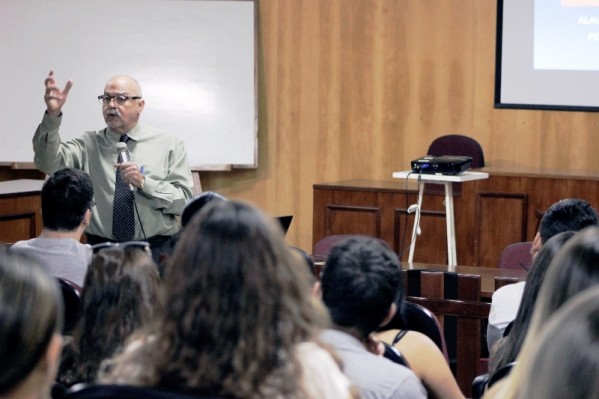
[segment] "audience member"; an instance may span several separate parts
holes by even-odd
[[[551,262],[564,245],[575,233],[570,231],[557,234],[546,241],[542,247],[537,253],[528,274],[520,306],[509,333],[507,336],[499,340],[496,348],[491,352],[489,366],[489,373],[492,373],[501,368],[515,361],[522,346],[524,339],[529,328],[533,310],[536,303],[539,291],[549,266]]]
[[[509,399],[516,398],[521,392],[523,386],[529,382],[522,379],[522,374],[519,370],[521,359],[525,359],[531,345],[535,344],[546,325],[548,319],[560,309],[566,301],[585,289],[599,286],[599,227],[591,226],[579,232],[567,242],[551,263],[539,293],[539,298],[534,308],[532,320],[512,373],[507,377],[499,381],[489,389],[484,398],[494,398]],[[548,347],[541,350],[549,350]]]
[[[387,323],[394,315],[397,309],[398,299],[402,296],[400,263],[396,255],[383,243],[375,238],[356,236],[336,244],[328,255],[321,279],[320,286],[324,303],[329,310],[333,323],[333,329],[325,330],[321,335],[321,339],[332,346],[342,359],[344,370],[350,379],[359,389],[363,398],[425,398],[427,394],[421,383],[411,370],[386,358],[372,353],[369,348],[373,340],[372,334],[378,327]]]
[[[301,265],[286,244],[275,222],[250,205],[234,201],[216,201],[205,207],[186,227],[165,272],[165,306],[149,328],[140,332],[122,353],[107,364],[99,381],[233,396],[239,398],[346,398],[351,396],[351,384],[340,370],[331,354],[316,342],[318,331],[327,323],[326,310],[317,307],[311,296],[307,269]]]
[[[193,197],[188,201],[183,209],[181,216],[181,229],[173,237],[173,247],[175,247],[179,240],[183,230],[189,224],[193,217],[199,213],[205,206],[213,201],[227,200],[226,198],[217,193],[211,191],[207,191]],[[159,268],[162,276],[165,266],[166,268],[166,256],[160,260]]]
[[[518,399],[540,399],[557,398],[580,399],[596,399],[599,395],[599,348],[599,288],[595,287],[586,290],[570,299],[556,314],[552,316],[531,347],[529,352],[523,357],[520,371],[523,375],[522,380],[527,382],[523,384]]]
[[[215,200],[220,201],[228,200],[221,195],[215,192],[211,191],[206,191],[192,198],[188,201],[183,209],[181,216],[181,224],[182,228],[185,228],[196,214],[204,208],[204,206],[210,203]]]
[[[41,267],[34,258],[25,254],[12,253],[8,255],[3,248],[0,252],[0,398],[48,398],[56,374],[62,343],[60,332],[62,327],[62,305],[61,296],[56,280]]]
[[[452,398],[459,399],[463,399],[464,397],[450,368],[446,357],[436,344],[427,336],[417,331],[390,329],[381,332],[376,335],[378,339],[391,345],[400,352],[403,357],[408,363],[410,368],[422,382],[428,393],[428,398],[442,398],[447,399]]]
[[[43,228],[40,236],[32,239],[17,242],[11,247],[12,251],[24,251],[31,254],[39,260],[53,276],[69,280],[82,287],[92,254],[91,246],[81,243],[81,237],[90,220],[94,203],[94,192],[89,175],[81,170],[66,168],[57,171],[44,183],[41,194],[41,203]]]
[[[573,198],[567,198],[559,201],[550,206],[542,217],[538,231],[535,237],[531,251],[533,259],[541,246],[550,238],[560,232],[581,230],[588,226],[599,225],[599,217],[595,209],[585,200]],[[503,334],[508,325],[514,320],[519,307],[525,285],[524,281],[502,287],[493,294],[487,329],[487,344],[490,351]]]
[[[149,245],[144,249],[139,246],[141,242],[132,242],[118,245],[98,244],[104,248],[95,253],[86,276],[82,294],[82,311],[81,318],[74,331],[72,339],[65,347],[58,375],[57,381],[65,387],[82,382],[94,382],[102,360],[110,357],[123,346],[126,339],[134,330],[146,324],[154,315],[158,299],[159,278],[157,268],[151,256]]]

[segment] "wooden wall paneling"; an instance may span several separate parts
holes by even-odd
[[[497,265],[501,251],[507,245],[516,242],[526,241],[528,221],[528,195],[524,193],[489,193],[481,192],[476,196],[476,229],[477,245],[475,249],[475,266],[493,267]]]
[[[9,245],[21,240],[33,238],[37,237],[37,231],[36,227],[37,223],[36,212],[26,212],[24,213],[4,214],[0,214],[0,242],[4,243]]]
[[[473,0],[259,0],[257,4],[257,64],[259,156],[257,169],[201,173],[202,189],[216,191],[230,198],[251,201],[272,215],[293,214],[294,220],[286,239],[290,244],[309,250],[313,244],[312,186],[317,183],[356,179],[388,179],[391,172],[407,168],[411,160],[423,155],[433,138],[446,133],[464,133],[476,138],[483,146],[487,165],[493,167],[524,167],[598,170],[594,147],[599,130],[599,113],[500,109],[493,108],[497,1]],[[470,260],[469,247],[458,243],[458,262]],[[534,229],[534,212],[529,212],[529,236]],[[12,173],[3,180],[23,178]],[[547,204],[539,202],[538,209],[544,210]],[[506,191],[490,187],[483,191]]]
[[[375,237],[380,237],[380,227],[381,215],[380,208],[376,207],[351,206],[341,205],[327,205],[325,213],[325,236],[340,234],[348,234],[349,231],[353,234],[360,234]]]

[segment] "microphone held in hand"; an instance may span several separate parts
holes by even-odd
[[[116,143],[116,151],[119,157],[119,163],[131,162],[131,159],[129,151],[126,143],[124,142],[120,142]],[[135,190],[131,183],[129,183],[129,187],[131,191]]]

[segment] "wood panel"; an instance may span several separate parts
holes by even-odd
[[[489,179],[463,183],[454,197],[454,208],[458,264],[475,266],[496,267],[502,250],[511,243],[532,240],[536,233],[540,218],[547,208],[560,199],[574,197],[585,199],[599,210],[599,176],[592,174],[559,173],[555,171],[531,169],[518,171],[484,168],[490,174]],[[372,236],[381,238],[390,244],[403,261],[407,261],[414,215],[406,213],[409,205],[416,202],[417,186],[389,181],[363,180],[359,179],[326,184],[316,184],[313,188],[314,199],[313,244],[327,234],[323,220],[326,208],[345,207],[376,209],[378,219],[372,219],[367,222],[361,217],[353,221],[336,222],[335,234],[364,234],[368,230]],[[423,233],[417,238],[413,262],[426,263],[447,263],[446,230],[443,196],[430,192],[423,199],[420,228]],[[376,227],[371,224],[365,229],[365,223],[379,223]]]
[[[36,237],[40,234],[42,229],[41,206],[41,198],[40,194],[43,180],[26,180],[21,180],[0,182],[0,243],[12,244],[17,241]]]
[[[528,195],[525,193],[478,193],[475,212],[477,244],[475,248],[475,257],[478,263],[484,265],[492,265],[497,263],[498,259],[495,253],[484,250],[491,247],[504,248],[511,243],[527,241],[527,217]],[[489,228],[497,226],[501,228]]]
[[[340,234],[341,231],[353,230],[356,234],[360,234],[378,237],[380,234],[380,209],[376,207],[346,206],[339,205],[327,205],[325,213],[325,235],[331,235]]]
[[[293,214],[294,219],[287,237],[287,241],[310,252],[312,245],[312,188],[314,184],[352,179],[388,179],[392,171],[407,169],[411,160],[423,155],[433,139],[447,133],[462,133],[476,138],[484,149],[487,165],[494,167],[527,167],[598,171],[595,144],[599,138],[599,113],[493,109],[497,0],[258,0],[257,15],[258,39],[257,52],[258,122],[259,149],[257,169],[201,173],[202,189],[217,191],[228,197],[251,201],[272,215]],[[381,234],[385,234],[392,219],[382,220]],[[534,229],[534,212],[529,212],[528,229]],[[506,191],[490,186],[485,192]],[[466,243],[466,251],[474,250],[474,243]],[[11,174],[6,179],[20,178]]]

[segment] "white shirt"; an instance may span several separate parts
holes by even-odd
[[[514,320],[518,311],[525,286],[525,281],[506,285],[496,290],[492,296],[492,302],[488,319],[487,334],[487,344],[490,352],[496,342],[503,337],[503,334],[508,324]]]

